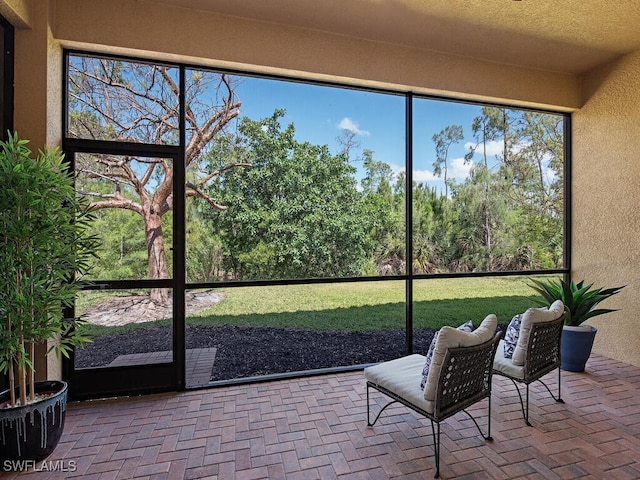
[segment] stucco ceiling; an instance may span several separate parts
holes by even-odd
[[[177,6],[293,26],[313,29],[406,46],[551,71],[580,74],[640,48],[640,0],[338,0],[151,0]]]

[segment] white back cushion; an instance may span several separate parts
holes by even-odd
[[[465,332],[449,326],[443,326],[440,330],[429,369],[426,383],[424,389],[424,397],[428,404],[430,411],[433,411],[435,398],[437,390],[437,384],[446,352],[448,348],[479,345],[493,338],[497,327],[497,317],[493,314],[489,314],[483,321],[478,328],[471,332]]]
[[[548,308],[529,308],[522,316],[519,337],[512,358],[514,365],[522,366],[524,363],[532,324],[554,320],[561,316],[564,312],[564,305],[561,300],[557,300]]]

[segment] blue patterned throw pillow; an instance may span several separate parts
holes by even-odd
[[[429,369],[432,359],[433,355],[439,332],[439,330],[435,332],[432,340],[426,355],[425,364],[422,371],[422,376],[420,386],[421,389],[424,389],[428,375]],[[459,330],[466,332],[473,332],[474,328],[473,324],[471,320],[469,320],[462,325],[456,328]]]
[[[512,358],[514,351],[518,341],[520,331],[521,323],[521,316],[522,315],[518,314],[513,317],[506,330],[504,340],[504,358]]]

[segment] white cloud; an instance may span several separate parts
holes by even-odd
[[[464,158],[460,157],[450,161],[448,171],[448,179],[463,179],[468,177],[473,166],[473,162],[465,164]],[[430,170],[421,170],[415,169],[413,172],[413,180],[417,182],[434,182],[443,181],[444,177],[438,177]],[[390,166],[396,178],[401,173],[405,172],[405,167],[395,164],[391,164]]]
[[[473,162],[466,162],[465,164],[465,159],[462,157],[458,158],[454,158],[451,162],[448,171],[448,177],[450,178],[463,179],[468,177],[473,166]]]
[[[504,144],[502,140],[497,141],[493,140],[486,143],[486,155],[491,156],[499,155],[503,154]],[[479,145],[475,150],[476,155],[483,155],[485,146]],[[476,145],[474,142],[467,142],[465,145],[465,149],[469,150]]]
[[[558,180],[558,176],[557,176],[555,171],[549,167],[549,163],[546,160],[543,166],[543,174],[545,183],[548,185],[557,180]]]
[[[413,180],[417,182],[431,182],[436,181],[441,179],[434,175],[432,171],[426,170],[413,170]]]
[[[358,123],[354,121],[348,117],[344,117],[337,126],[341,129],[347,130],[357,135],[367,136],[371,135],[369,131],[360,129]]]
[[[389,165],[395,177],[396,177],[400,174],[405,172],[405,168],[404,165],[400,165],[391,163],[390,165]]]
[[[434,175],[432,171],[426,170],[413,170],[413,180],[417,182],[432,182],[440,180],[439,178]],[[390,166],[395,178],[402,174],[406,172],[405,167],[400,165],[395,164],[391,164]]]

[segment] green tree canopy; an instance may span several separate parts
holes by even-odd
[[[326,145],[316,145],[296,141],[294,125],[281,128],[280,119],[284,114],[284,110],[276,110],[271,117],[260,120],[241,119],[239,127],[239,138],[235,154],[249,160],[253,167],[241,171],[227,171],[211,190],[211,195],[221,199],[229,208],[210,217],[224,244],[227,267],[235,272],[236,278],[253,279],[336,277],[359,275],[364,267],[367,249],[367,218],[363,211],[361,194],[357,191],[354,170],[345,154],[331,155]]]

